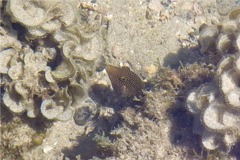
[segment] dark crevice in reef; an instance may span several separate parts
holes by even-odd
[[[93,158],[94,156],[97,157],[101,158],[105,158],[113,156],[112,150],[104,151],[97,147],[97,143],[98,142],[94,141],[95,133],[92,133],[87,135],[79,137],[76,141],[80,144],[71,149],[67,149],[67,148],[62,150],[65,156],[64,158],[66,158],[66,157],[72,160],[76,160],[76,156],[79,155],[81,155],[81,159],[83,160],[87,160]]]
[[[235,157],[238,157],[240,160],[240,142],[239,142],[233,146],[231,152],[229,153]]]
[[[56,53],[57,51],[56,58],[55,56],[54,60],[50,61],[47,65],[51,67],[52,70],[56,69],[57,66],[61,64],[63,60],[60,49],[56,48]]]
[[[144,100],[142,101],[137,101],[133,100],[133,97],[123,97],[117,93],[113,91],[110,87],[104,85],[98,84],[93,84],[90,89],[89,88],[88,94],[92,99],[94,101],[98,104],[102,106],[113,108],[115,111],[119,111],[126,107],[131,106],[138,108],[137,106],[142,107],[144,106]]]
[[[187,155],[191,157],[195,156],[195,153],[204,156],[201,158],[207,157],[207,151],[203,147],[201,143],[201,136],[193,133],[193,116],[186,110],[185,105],[185,100],[189,92],[192,88],[197,87],[206,82],[211,81],[212,77],[204,76],[201,78],[197,77],[197,79],[193,79],[189,82],[183,78],[183,83],[188,83],[183,85],[183,87],[179,88],[178,95],[175,97],[176,101],[174,105],[168,109],[167,113],[172,123],[172,127],[170,133],[170,139],[172,144],[181,147],[187,147],[188,151]],[[205,63],[208,61],[208,57],[200,53],[199,48],[181,48],[177,54],[170,54],[164,58],[164,66],[167,66],[178,71],[186,66],[197,63],[198,64]],[[181,75],[181,71],[179,74]],[[190,71],[193,72],[195,71]]]
[[[17,33],[17,39],[22,42],[26,42],[26,40],[25,36],[27,32],[26,28],[22,25],[18,23],[12,23],[12,27]]]
[[[93,133],[83,136],[77,138],[76,140],[79,144],[76,146],[72,148],[66,148],[62,150],[62,154],[63,152],[65,156],[66,157],[72,160],[76,160],[76,158],[75,157],[80,154],[81,155],[81,159],[85,160],[90,159],[94,156],[98,155],[97,154],[97,147],[96,143],[93,139],[94,135],[94,133]]]
[[[194,152],[201,154],[200,153],[203,149],[201,145],[201,136],[197,135],[192,132],[193,124],[193,116],[188,113],[184,106],[184,103],[180,103],[179,105],[171,107],[167,112],[172,122],[172,127],[170,133],[170,137],[171,143],[177,146],[182,147],[188,147],[189,149],[187,154],[191,156],[192,154],[193,156]]]
[[[0,111],[0,119],[1,117],[0,122],[3,123],[7,123],[11,121],[12,121],[13,117],[13,114],[4,106],[2,102],[0,104],[1,104]]]
[[[93,131],[83,136],[79,136],[74,140],[78,142],[78,145],[77,145],[72,148],[66,148],[62,149],[62,153],[64,153],[64,156],[72,160],[73,160],[77,159],[75,157],[79,155],[81,155],[81,159],[83,160],[87,160],[92,158],[95,156],[101,158],[105,158],[113,156],[113,151],[108,147],[105,148],[105,149],[98,147],[97,142],[95,139],[97,135],[102,135],[105,137],[109,138],[110,142],[111,143],[114,139],[114,137],[109,134],[112,129],[114,129],[114,127],[118,126],[122,120],[120,120],[120,118],[114,123],[110,123],[109,121],[100,118],[94,123],[96,123],[95,126],[97,126]]]

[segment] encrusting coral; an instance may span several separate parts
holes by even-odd
[[[207,150],[224,149],[230,151],[232,146],[240,140],[240,109],[239,111],[240,103],[240,47],[239,38],[240,40],[239,31],[239,9],[232,11],[229,15],[229,19],[225,20],[219,24],[213,25],[204,25],[200,32],[199,42],[201,46],[201,51],[207,54],[216,53],[221,59],[218,64],[215,75],[213,80],[194,89],[190,92],[186,100],[186,106],[189,112],[193,113],[194,119],[194,127],[193,132],[202,136],[202,144]]]
[[[1,85],[4,89],[3,98],[4,105],[13,113],[20,114],[27,112],[27,116],[32,118],[36,117],[41,113],[45,118],[64,121],[69,119],[73,116],[74,108],[81,108],[81,102],[87,97],[86,92],[90,82],[90,77],[94,76],[98,60],[103,49],[102,43],[98,37],[93,36],[108,21],[102,14],[90,11],[89,6],[83,6],[78,0],[73,0],[67,4],[65,0],[42,1],[36,0],[25,1],[21,0],[10,0],[3,4],[3,13],[1,19],[3,25],[0,28],[0,73],[2,77]],[[21,25],[20,29],[13,26],[16,24]],[[21,31],[22,27],[26,31]]]

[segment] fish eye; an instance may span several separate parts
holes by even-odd
[[[126,77],[122,76],[121,78],[120,76],[120,81],[125,81],[126,79]]]

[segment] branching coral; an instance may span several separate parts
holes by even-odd
[[[202,135],[202,142],[205,148],[209,150],[213,150],[218,148],[223,149],[223,144],[229,151],[233,145],[237,143],[240,139],[240,118],[239,120],[240,112],[239,108],[240,106],[240,72],[239,39],[239,32],[238,19],[234,18],[233,14],[239,14],[239,9],[238,12],[234,11],[229,15],[229,19],[224,21],[216,26],[205,25],[201,30],[199,40],[200,38],[201,51],[208,53],[214,52],[223,59],[218,64],[214,79],[210,82],[192,90],[188,96],[186,102],[186,107],[194,116],[195,121],[194,126],[194,133]],[[204,127],[201,131],[201,122]]]

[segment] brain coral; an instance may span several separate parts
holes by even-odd
[[[99,26],[104,26],[104,16],[86,7],[82,7],[80,2],[76,0],[72,0],[68,3],[64,0],[31,0],[27,1],[23,0],[10,0],[2,5],[3,12],[1,19],[2,25],[0,28],[0,64],[1,86],[4,90],[2,97],[4,105],[13,113],[20,114],[27,112],[27,116],[33,118],[41,114],[48,119],[67,120],[72,117],[74,109],[80,107],[80,103],[86,96],[86,90],[89,85],[90,78],[93,76],[96,69],[96,60],[98,60],[103,50],[103,46],[100,41],[101,35],[95,36],[100,28],[105,28]],[[22,27],[13,27],[17,24]]]
[[[199,42],[201,46],[201,51],[207,54],[214,53],[218,55],[221,59],[218,65],[214,78],[211,82],[204,84],[190,92],[186,100],[186,106],[189,112],[191,112],[194,116],[194,125],[193,132],[202,136],[202,143],[205,148],[209,150],[220,149],[227,149],[228,152],[233,145],[237,143],[240,139],[240,53],[239,18],[239,10],[230,13],[228,19],[216,25],[204,25],[200,30]]]

